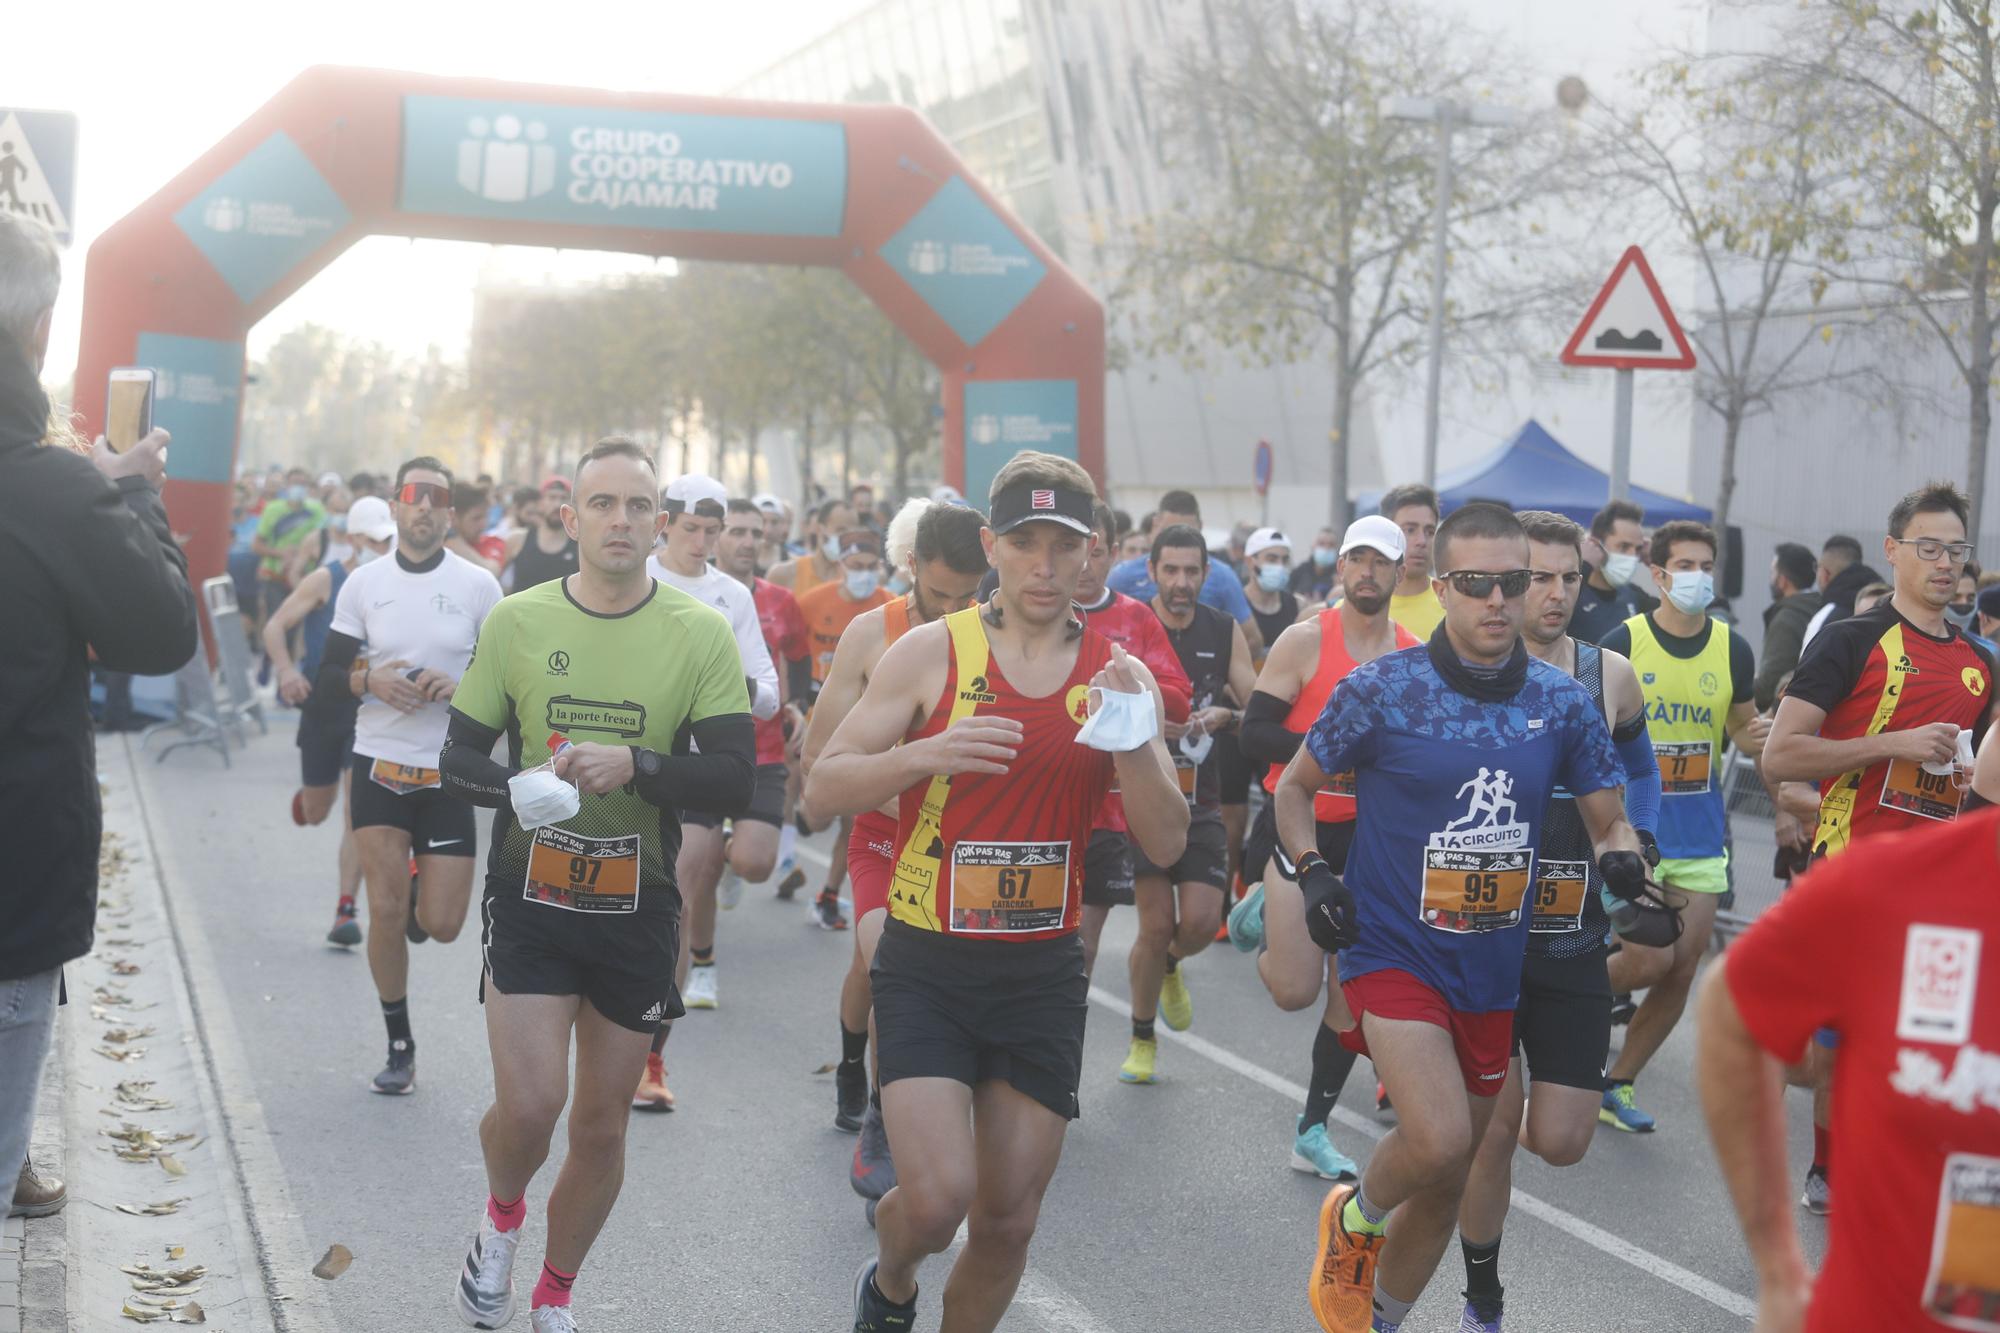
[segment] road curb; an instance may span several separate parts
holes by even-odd
[[[236,1328],[272,1329],[279,1333],[330,1333],[336,1326],[322,1285],[309,1274],[314,1258],[307,1249],[290,1194],[206,939],[192,925],[177,898],[187,882],[177,874],[172,852],[154,835],[145,784],[137,767],[147,759],[124,737],[100,750],[100,763],[113,798],[107,800],[107,825],[116,807],[119,832],[130,840],[134,864],[128,879],[130,898],[148,891],[155,896],[170,947],[158,961],[169,973],[174,1005],[191,1061],[190,1081],[199,1100],[204,1130],[213,1154],[209,1172],[218,1178],[218,1197],[231,1251],[230,1274],[241,1284],[243,1305],[227,1323]]]

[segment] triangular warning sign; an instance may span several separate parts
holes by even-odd
[[[1639,246],[1633,245],[1624,252],[1564,348],[1560,359],[1566,365],[1628,369],[1689,370],[1696,365],[1695,355],[1668,304]]]
[[[17,115],[10,111],[0,121],[0,209],[32,217],[44,223],[60,236],[70,232],[67,219]]]

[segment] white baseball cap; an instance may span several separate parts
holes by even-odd
[[[1392,560],[1402,560],[1406,552],[1405,536],[1399,526],[1388,518],[1381,515],[1370,515],[1357,519],[1348,526],[1338,552],[1343,556],[1358,547],[1367,547],[1375,550]]]
[[[751,502],[760,512],[782,516],[786,510],[783,501],[773,494],[766,492],[753,496]]]
[[[1274,548],[1283,548],[1289,551],[1292,543],[1288,536],[1280,530],[1272,527],[1262,527],[1252,532],[1245,543],[1245,557],[1253,559],[1263,551]]]
[[[961,492],[948,484],[942,484],[935,488],[931,493],[930,497],[933,502],[951,505],[964,506],[966,502]]]
[[[354,500],[346,515],[346,530],[349,534],[375,540],[385,540],[397,536],[397,525],[387,501],[375,496],[365,496]]]
[[[713,478],[703,474],[686,474],[676,478],[667,485],[662,494],[663,507],[670,513],[694,511],[704,502],[712,503],[716,508],[718,517],[726,507],[728,496],[726,488]]]
[[[339,487],[344,485],[344,480],[338,472],[328,471],[319,476],[318,487],[325,488]]]

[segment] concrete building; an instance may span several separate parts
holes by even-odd
[[[1172,205],[1170,174],[1157,153],[1150,84],[1174,45],[1200,22],[1200,0],[878,0],[729,91],[735,95],[786,100],[898,103],[920,110],[949,139],[971,169],[1099,295],[1111,291],[1117,275],[1109,241],[1120,225]],[[1107,469],[1113,501],[1139,514],[1151,508],[1163,487],[1191,488],[1205,500],[1204,519],[1212,526],[1266,516],[1252,486],[1252,457],[1257,440],[1271,441],[1276,456],[1268,519],[1304,532],[1316,530],[1327,512],[1331,371],[1318,361],[1247,370],[1219,351],[1199,372],[1172,360],[1131,358],[1112,372],[1107,394]],[[1358,406],[1349,489],[1378,489],[1384,474],[1367,403]]]

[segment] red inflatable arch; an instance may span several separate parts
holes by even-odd
[[[1071,455],[1102,482],[1105,347],[1102,308],[1084,286],[976,180],[924,119],[904,108],[770,103],[574,89],[317,67],[302,74],[235,131],[97,240],[89,250],[75,403],[93,432],[101,428],[107,372],[116,365],[154,366],[162,373],[155,419],[174,434],[166,496],[175,530],[191,534],[190,559],[197,579],[225,570],[248,330],[357,239],[369,233],[707,259],[841,268],[943,372],[945,477],[976,499],[1006,458],[1026,447]],[[394,318],[394,292],[384,292],[385,317]]]

